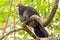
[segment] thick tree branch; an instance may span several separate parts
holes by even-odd
[[[24,22],[23,25],[24,30],[28,33],[35,39],[37,38],[35,34],[29,30],[29,29],[26,24],[26,22]]]
[[[51,15],[50,13],[49,17],[46,22],[43,23],[43,26],[46,27],[52,20],[55,14],[58,7],[58,4],[59,0],[55,0],[54,6],[53,7],[51,11]]]
[[[1,37],[0,36],[0,40],[1,40],[5,37],[14,32],[21,31],[19,30],[24,30],[28,33],[35,39],[37,39],[36,35],[30,31],[26,24],[26,22],[23,23],[23,28],[17,29],[14,30],[9,32],[5,35]]]
[[[26,24],[26,22],[23,23],[23,28],[17,29],[14,30],[9,32],[5,35],[1,37],[0,36],[0,40],[1,40],[5,37],[14,32],[21,31],[19,30],[24,30],[28,33],[35,39],[37,39],[36,35],[32,32],[30,31]]]
[[[47,22],[42,23],[42,21],[38,15],[32,15],[30,18],[30,20],[36,19],[40,24],[42,27],[46,27],[52,20],[55,14],[58,7],[58,4],[59,0],[55,0],[55,2],[50,15],[49,14],[49,18],[45,21]]]
[[[38,15],[33,15],[31,16],[29,21],[36,19],[39,23],[42,27],[43,26],[43,22],[42,21]]]

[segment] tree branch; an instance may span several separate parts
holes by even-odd
[[[55,2],[50,15],[48,19],[43,23],[39,16],[37,15],[32,15],[30,18],[30,20],[36,19],[40,24],[42,27],[46,27],[52,20],[55,14],[58,7],[58,4],[59,0],[55,0]]]
[[[31,16],[29,21],[36,19],[39,23],[42,27],[43,26],[43,22],[42,21],[38,15],[33,15]]]
[[[10,0],[10,8],[8,14],[8,15],[5,26],[3,30],[2,36],[4,36],[4,32],[5,33],[8,22],[11,10],[12,5],[12,1],[14,0]]]
[[[51,11],[51,15],[50,13],[48,20],[47,18],[46,22],[43,23],[43,26],[46,27],[52,20],[55,14],[58,7],[58,4],[59,0],[55,0],[54,6],[53,7]]]
[[[20,31],[21,30],[25,30],[22,28],[18,29],[16,29],[12,31],[11,31],[5,35],[1,37],[0,36],[0,40],[1,40],[5,37],[14,32]]]
[[[24,30],[28,33],[35,39],[37,38],[35,34],[29,30],[29,29],[26,24],[28,22],[24,22],[23,25]]]

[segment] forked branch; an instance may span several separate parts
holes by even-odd
[[[52,20],[55,14],[58,7],[59,0],[55,0],[54,6],[53,7],[51,11],[51,13],[46,21],[46,22],[43,23],[43,26],[46,27]]]
[[[32,20],[32,19],[36,19],[41,25],[42,27],[46,27],[52,20],[55,14],[58,7],[58,4],[59,0],[55,0],[54,6],[53,7],[51,11],[51,13],[48,18],[43,24],[42,21],[38,15],[33,15],[29,18]]]

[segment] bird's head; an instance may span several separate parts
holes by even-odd
[[[18,3],[17,7],[21,8],[25,6],[23,4],[19,4]]]

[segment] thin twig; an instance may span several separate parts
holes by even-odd
[[[22,28],[18,28],[20,29],[16,29],[7,33],[7,34],[1,37],[0,40],[1,40],[5,37],[14,32],[20,31],[21,30],[25,30]]]
[[[10,0],[10,8],[8,14],[8,15],[5,26],[3,30],[2,36],[4,36],[5,31],[7,26],[9,17],[10,15],[12,3],[12,0]]]
[[[15,19],[15,13],[16,15],[15,6],[15,0],[14,1],[14,31],[16,27],[15,24],[16,26]],[[14,40],[16,40],[16,34],[15,36],[16,32],[14,32]]]

